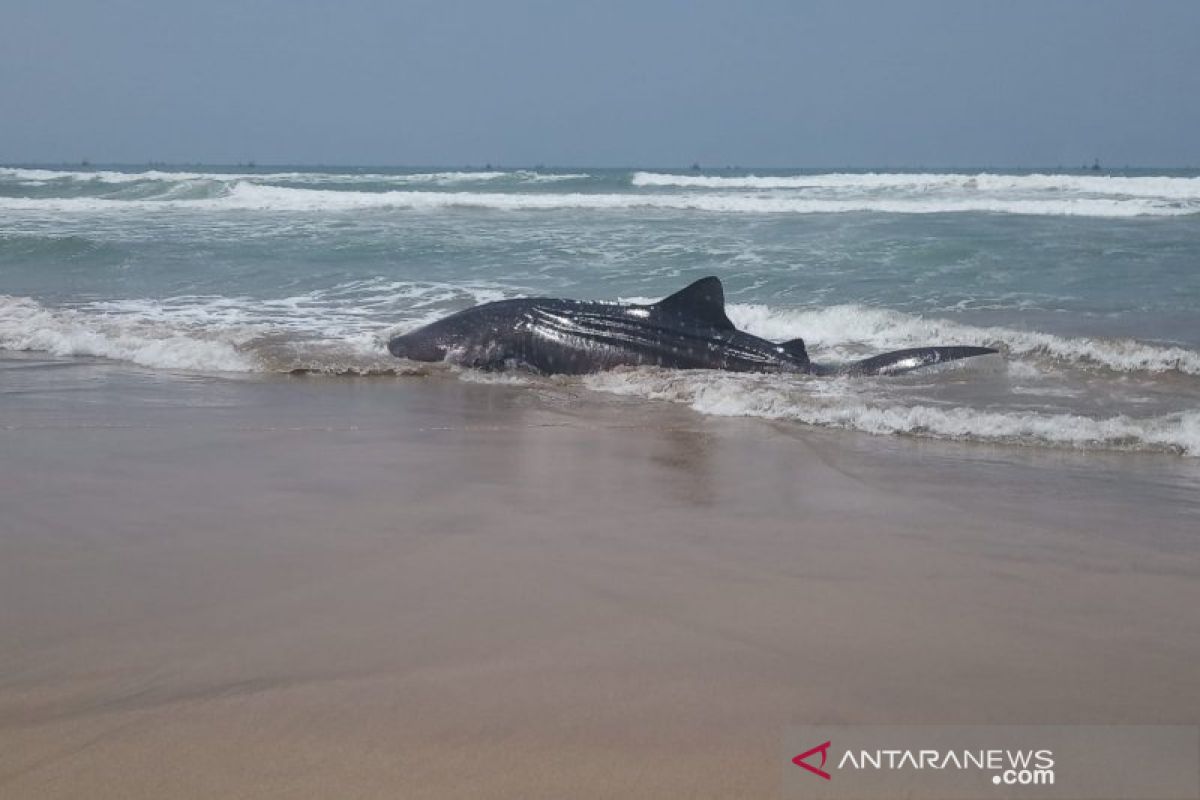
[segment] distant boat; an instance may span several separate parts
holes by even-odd
[[[691,169],[695,171],[700,171],[701,167],[698,162],[696,162],[692,164]]]
[[[1100,171],[1101,168],[1098,159],[1095,159],[1093,164],[1091,167],[1091,171]]]

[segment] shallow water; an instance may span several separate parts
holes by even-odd
[[[901,378],[819,378],[630,370],[573,381],[519,377],[554,391],[590,390],[684,403],[705,414],[753,416],[872,432],[1076,448],[1157,450],[1200,455],[1200,177],[1197,172],[880,172],[431,169],[101,169],[0,167],[0,349],[116,359],[155,369],[242,373],[303,371],[373,373],[407,370],[382,347],[388,336],[474,303],[514,296],[548,295],[607,300],[651,300],[709,273],[724,279],[733,322],[769,339],[805,338],[815,360],[840,361],[902,347],[938,344],[997,346],[1004,354]],[[465,374],[466,380],[513,380]]]

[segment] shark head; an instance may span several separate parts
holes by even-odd
[[[417,361],[434,362],[444,360],[450,348],[441,342],[437,338],[426,335],[423,331],[417,331],[413,333],[398,335],[390,339],[388,343],[388,350],[393,356]]]
[[[395,336],[389,340],[388,349],[394,356],[422,362],[451,361],[468,366],[479,366],[496,363],[512,357],[515,341],[514,332],[519,331],[525,301],[509,300],[490,303],[466,309],[407,333]]]

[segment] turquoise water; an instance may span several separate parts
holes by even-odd
[[[761,416],[871,431],[1055,446],[1154,449],[1200,455],[1200,173],[1183,171],[1090,172],[707,170],[271,168],[109,169],[0,167],[0,348],[131,361],[147,368],[211,373],[293,371],[386,373],[397,366],[381,347],[387,335],[477,302],[522,295],[551,295],[604,300],[657,298],[709,273],[723,278],[735,323],[771,338],[805,337],[815,358],[832,361],[910,345],[979,343],[1000,347],[1004,358],[939,373],[891,381],[633,372],[584,379],[593,390],[689,404],[703,413]]]

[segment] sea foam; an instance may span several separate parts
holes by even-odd
[[[775,309],[761,304],[730,304],[726,311],[737,326],[762,337],[781,340],[802,336],[811,348],[829,348],[840,355],[853,355],[847,346],[865,345],[875,352],[927,345],[931,342],[943,342],[1001,348],[1010,355],[1040,356],[1080,366],[1097,366],[1116,371],[1178,372],[1190,375],[1200,375],[1200,352],[1184,347],[1147,344],[1133,339],[1073,337],[994,326],[974,326],[953,321],[852,304],[808,310]]]
[[[368,374],[388,374],[410,370],[386,352],[387,335],[418,326],[444,315],[447,304],[474,304],[502,298],[503,292],[486,285],[453,285],[434,282],[408,283],[377,279],[348,282],[323,290],[274,299],[196,295],[156,299],[132,298],[83,302],[67,308],[51,308],[30,298],[0,295],[0,350],[37,351],[62,356],[91,356],[127,362],[153,368],[207,372],[318,372]]]
[[[742,214],[830,214],[864,212],[903,214],[980,213],[1097,217],[1174,216],[1200,213],[1200,207],[1142,197],[1118,198],[1067,197],[1050,199],[1033,199],[980,196],[815,198],[786,193],[724,192],[669,194],[609,193],[530,193],[398,190],[380,191],[344,191],[263,185],[243,180],[233,184],[215,196],[183,199],[164,196],[151,199],[103,197],[0,197],[0,209],[54,214],[184,211],[334,212],[367,209],[430,211],[461,209],[512,211],[590,210],[599,211],[648,210]]]
[[[224,182],[248,181],[257,183],[338,184],[368,183],[373,184],[425,184],[444,185],[495,181],[509,179],[519,182],[544,183],[586,179],[591,176],[587,173],[545,173],[532,170],[454,170],[410,173],[289,171],[281,172],[204,172],[150,169],[139,171],[111,170],[56,170],[37,168],[0,167],[0,179],[10,179],[38,185],[69,183],[123,184],[145,182],[219,181]]]
[[[990,173],[967,174],[955,173],[834,173],[785,176],[726,176],[636,172],[631,177],[631,185],[638,187],[662,187],[765,190],[772,189],[824,189],[916,192],[1029,193],[1033,194],[1070,193],[1101,196],[1157,198],[1181,200],[1200,200],[1200,178],[1163,176],[1100,176],[1038,173],[1017,175]]]
[[[216,336],[147,320],[110,317],[67,309],[49,309],[28,298],[0,296],[0,349],[39,351],[62,356],[95,356],[134,363],[142,366],[173,369],[210,371],[249,372],[258,370],[260,366],[255,359],[239,349],[253,333],[225,330]]]
[[[1066,446],[1082,448],[1166,450],[1193,457],[1200,456],[1200,410],[1143,418],[1120,415],[1099,418],[1067,413],[1049,414],[1025,410],[995,411],[963,406],[944,407],[924,404],[875,403],[855,391],[853,387],[815,379],[766,378],[707,372],[686,373],[644,369],[603,373],[586,377],[585,384],[594,390],[646,399],[682,403],[705,415],[752,417],[855,430],[875,434],[899,434],[991,443]]]

